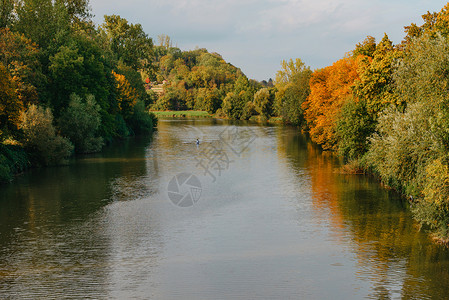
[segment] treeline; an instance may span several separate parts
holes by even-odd
[[[160,44],[155,47],[154,67],[153,73],[148,74],[148,79],[153,85],[163,83],[162,92],[157,95],[152,92],[149,93],[153,102],[151,110],[195,110],[206,111],[217,116],[232,119],[247,120],[253,117],[266,121],[274,116],[282,116],[285,122],[296,125],[300,125],[303,119],[303,110],[298,104],[298,96],[303,102],[308,95],[308,91],[301,88],[308,84],[312,71],[300,60],[282,61],[282,69],[276,76],[275,84],[272,79],[260,82],[247,78],[240,69],[225,61],[219,53],[210,53],[205,49],[199,49],[188,51],[181,51],[178,47],[173,47],[169,37],[163,35],[159,37]]]
[[[91,19],[88,0],[4,0],[0,8],[0,181],[10,180],[13,174],[32,165],[47,165],[60,164],[73,153],[88,153],[100,151],[104,144],[114,139],[140,133],[152,132],[156,119],[147,109],[152,99],[145,89],[141,74],[154,72],[153,43],[139,24],[132,24],[117,15],[105,16],[103,25],[95,26]]]
[[[159,83],[164,81],[163,91],[155,100],[151,108],[155,110],[200,110],[234,119],[249,119],[254,113],[255,107],[251,105],[256,92],[263,87],[262,83],[247,78],[240,69],[227,62],[217,53],[210,53],[205,49],[199,49],[188,51],[182,51],[176,47],[172,47],[169,37],[161,35],[159,46],[155,46],[155,70],[153,77],[149,79]]]
[[[296,65],[291,62],[288,68],[294,76],[279,76],[276,81],[277,95],[285,97],[277,107],[279,112],[309,132],[311,139],[325,149],[337,151],[347,163],[346,167],[349,172],[366,172],[377,175],[385,185],[394,188],[408,197],[413,203],[412,207],[417,220],[428,227],[440,241],[449,242],[449,28],[449,2],[440,12],[423,14],[424,25],[420,26],[413,24],[405,27],[406,36],[400,44],[394,46],[386,34],[380,42],[369,36],[347,55],[330,66],[310,72],[298,59]],[[288,90],[284,93],[282,88],[291,84],[295,109],[289,105]]]

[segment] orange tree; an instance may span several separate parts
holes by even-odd
[[[347,99],[351,94],[351,88],[358,76],[357,69],[357,61],[348,57],[337,61],[331,66],[321,69],[316,70],[312,75],[310,82],[311,93],[302,105],[304,112],[304,116],[308,126],[310,135],[312,140],[320,145],[325,149],[336,149],[337,138],[335,133],[336,129],[336,124],[341,108]]]

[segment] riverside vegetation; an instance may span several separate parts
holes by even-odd
[[[263,121],[273,117],[281,117],[284,122],[297,126],[308,133],[311,139],[325,150],[335,151],[345,160],[345,172],[375,174],[385,186],[395,189],[413,201],[412,209],[418,222],[430,230],[437,240],[445,243],[449,242],[449,92],[449,3],[439,12],[423,14],[423,25],[412,24],[405,27],[406,36],[400,44],[394,45],[386,33],[378,44],[373,37],[369,36],[341,59],[327,67],[313,71],[299,59],[283,61],[274,82],[258,82],[248,79],[238,70],[225,63],[218,54],[210,54],[203,50],[192,52],[180,52],[174,48],[166,47],[175,54],[168,54],[160,59],[159,69],[164,71],[159,75],[169,82],[164,88],[164,92],[151,108],[162,110],[193,109],[206,111],[217,116],[233,119],[248,119],[256,116]],[[196,59],[191,58],[194,53]]]
[[[169,36],[161,35],[156,46],[139,24],[135,25],[118,16],[106,16],[103,24],[97,27],[92,23],[87,0],[20,0],[15,6],[12,0],[7,0],[0,13],[0,100],[0,179],[10,179],[13,173],[25,169],[30,163],[45,165],[61,163],[73,152],[85,153],[99,151],[105,142],[135,133],[152,131],[156,118],[147,110],[172,111],[196,110],[222,117],[245,120],[256,117],[263,121],[275,117],[306,131],[312,140],[324,149],[337,152],[347,163],[345,170],[351,172],[376,174],[385,185],[395,189],[413,200],[412,208],[417,220],[431,230],[439,241],[447,242],[449,238],[449,97],[449,3],[440,11],[423,15],[423,25],[412,24],[405,27],[406,36],[400,44],[394,46],[386,33],[380,42],[369,36],[341,59],[326,68],[311,70],[300,58],[283,61],[274,81],[256,81],[247,78],[240,69],[227,62],[217,53],[210,53],[205,49],[183,51],[173,46]],[[151,83],[157,83],[158,93],[152,92]]]
[[[92,22],[87,0],[76,1],[66,0],[7,0],[2,2],[0,12],[0,181],[10,181],[15,174],[31,166],[61,165],[72,153],[90,153],[100,151],[105,144],[115,139],[137,134],[152,132],[157,118],[146,110],[151,98],[145,90],[141,76],[142,72],[151,72],[153,43],[139,24],[135,25],[118,16],[105,16],[104,23],[97,27]]]

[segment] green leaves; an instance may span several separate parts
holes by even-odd
[[[282,117],[285,122],[297,125],[303,125],[304,120],[303,117],[302,103],[306,100],[310,92],[310,87],[309,83],[312,72],[298,57],[294,62],[292,58],[288,61],[282,61],[281,64],[282,69],[278,71],[276,75],[275,86],[277,90],[275,98],[275,109],[278,115]]]
[[[85,102],[77,94],[72,94],[70,97],[70,103],[67,109],[62,114],[58,121],[59,126],[62,135],[70,139],[70,141],[74,144],[76,153],[85,153],[98,152],[103,147],[103,139],[98,136],[98,130],[101,123],[100,108],[98,104],[97,104],[93,95],[87,95]]]
[[[112,50],[117,56],[117,58],[136,70],[150,71],[151,67],[153,42],[143,30],[141,24],[129,24],[127,20],[116,15],[107,16],[106,14],[104,23],[101,28],[105,31],[110,46]]]

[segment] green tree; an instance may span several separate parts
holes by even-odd
[[[275,86],[277,90],[275,97],[275,109],[278,115],[282,117],[285,122],[301,126],[304,122],[302,104],[307,98],[310,92],[310,87],[309,83],[312,72],[299,58],[294,61],[291,59],[288,61],[281,61],[281,70],[278,71],[276,75]]]
[[[70,139],[74,146],[77,153],[91,153],[100,151],[103,145],[103,138],[98,136],[98,130],[101,124],[100,107],[96,102],[93,95],[87,95],[85,102],[77,94],[72,94],[70,97],[70,102],[68,107],[61,116],[58,121],[59,127],[62,135]]]
[[[62,2],[49,0],[17,0],[15,4],[15,11],[17,15],[17,19],[14,23],[13,30],[17,31],[23,34],[39,45],[42,49],[46,49],[53,44],[57,38],[70,31],[70,17],[66,8]]]
[[[123,61],[127,65],[136,70],[143,70],[151,73],[152,65],[151,66],[152,59],[152,54],[153,42],[143,30],[141,24],[129,24],[127,20],[116,15],[109,16],[105,15],[105,22],[101,27],[107,37],[110,46],[113,52],[117,55],[118,59]]]
[[[357,99],[349,98],[342,107],[340,115],[337,122],[338,152],[346,161],[356,160],[360,159],[369,150],[369,143],[368,138],[375,130],[376,122],[367,111],[366,101],[358,101]]]
[[[258,113],[263,119],[267,120],[271,117],[273,110],[274,94],[269,92],[271,91],[267,88],[263,88],[254,94],[254,105],[255,109]]]
[[[393,45],[386,34],[385,34],[381,42],[376,47],[376,49],[373,53],[373,60],[366,56],[359,59],[359,69],[358,71],[360,79],[355,81],[353,92],[355,97],[361,100],[366,101],[368,112],[375,117],[383,110],[391,104],[399,105],[394,93],[393,76],[395,60],[398,56],[398,52],[394,50]]]
[[[15,0],[0,0],[0,28],[2,28],[9,27],[11,24],[13,19],[14,1]]]
[[[357,44],[355,49],[352,52],[353,59],[354,58],[356,58],[361,55],[364,56],[370,57],[372,58],[376,49],[376,45],[375,38],[371,36],[367,36],[367,38],[362,42]]]

